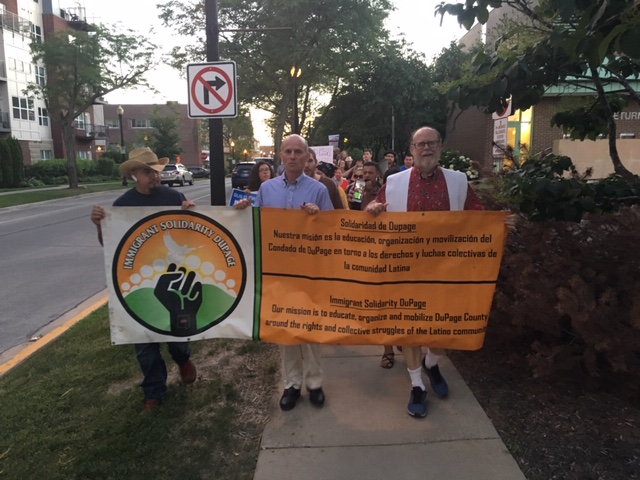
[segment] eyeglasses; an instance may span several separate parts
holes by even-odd
[[[441,141],[437,140],[433,140],[435,141],[430,141],[414,143],[410,144],[420,150],[424,149],[427,145],[430,149],[433,149],[439,146]]]
[[[362,179],[365,177],[362,175],[353,175],[353,178],[358,179]]]
[[[270,173],[270,169],[266,168],[268,169],[261,169],[263,168],[259,169],[259,173]]]

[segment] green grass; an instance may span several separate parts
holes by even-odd
[[[14,191],[10,194],[0,195],[0,208],[13,206],[37,202],[49,200],[65,198],[92,193],[121,189],[130,187],[124,187],[119,183],[104,183],[100,184],[93,184],[82,188],[72,189],[67,188],[53,189],[33,189]]]
[[[193,343],[192,357],[199,370],[198,381],[187,388],[180,383],[176,368],[165,350],[164,355],[170,370],[168,399],[158,410],[146,415],[142,414],[141,376],[132,345],[110,346],[107,308],[103,307],[82,321],[60,338],[0,378],[0,479],[113,479],[144,480],[217,478],[248,479],[253,477],[260,439],[277,371],[277,349],[272,345],[219,339]],[[255,399],[255,393],[263,391],[265,398]]]

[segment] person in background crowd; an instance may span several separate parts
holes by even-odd
[[[364,159],[357,159],[352,162],[352,165],[350,169],[345,172],[344,172],[343,176],[345,176],[349,181],[350,179],[351,182],[353,173],[356,168],[362,168],[362,167],[364,163]]]
[[[246,193],[257,192],[259,189],[261,184],[267,180],[275,177],[273,169],[269,163],[263,160],[259,160],[253,167],[250,173],[249,177],[245,191]]]
[[[302,209],[311,216],[322,210],[332,210],[333,208],[327,189],[323,184],[309,177],[304,173],[309,157],[310,150],[305,139],[295,134],[284,139],[282,143],[280,157],[285,167],[283,175],[266,181],[260,188],[254,206],[288,209]],[[309,393],[309,400],[315,407],[322,407],[325,401],[325,395],[322,388],[323,375],[319,345],[315,344],[303,344],[299,345],[281,345],[282,370],[285,389],[280,401],[280,407],[284,412],[293,409],[301,395],[303,376]],[[252,204],[252,199],[244,199],[234,205],[234,209],[243,209]]]
[[[346,190],[349,184],[349,181],[345,178],[343,176],[343,170],[341,167],[337,167],[335,170],[334,176],[336,183],[338,187],[342,188],[342,190],[346,192]]]
[[[334,147],[333,150],[333,163],[336,164],[340,157],[341,152],[339,147]]]
[[[362,178],[365,182],[364,189],[362,192],[361,202],[354,201],[355,186],[349,189],[347,196],[349,203],[349,208],[353,210],[364,210],[369,203],[375,199],[380,188],[379,179],[380,175],[377,164],[375,162],[369,161],[364,164],[362,171]],[[357,181],[357,173],[353,175]]]
[[[347,169],[351,168],[353,160],[352,159],[349,155],[348,151],[346,150],[342,150],[340,154],[340,160],[344,160],[345,164],[342,170],[346,172]]]
[[[391,168],[395,166],[396,154],[393,150],[387,150],[384,154],[384,158],[387,162],[387,168]]]
[[[335,179],[335,174],[336,168],[331,164],[325,162],[321,162],[317,164],[315,171],[316,178],[319,179],[319,175],[322,175],[328,179],[333,181],[337,191],[340,196],[342,206],[339,208],[347,209],[349,208],[347,199],[345,191],[336,184]]]
[[[346,208],[343,204],[339,191],[333,180],[329,179],[326,175],[316,175],[316,168],[318,164],[317,158],[315,152],[312,148],[309,148],[309,154],[304,169],[304,173],[308,176],[317,180],[323,184],[327,189],[334,209],[341,209]],[[334,168],[332,164],[326,164],[331,166],[332,170]]]
[[[129,155],[129,159],[121,164],[119,168],[124,177],[132,179],[135,187],[128,190],[115,200],[112,206],[123,207],[135,207],[160,206],[189,208],[196,205],[193,201],[187,200],[183,194],[160,184],[160,173],[168,162],[168,158],[159,158],[147,147],[133,149]],[[160,406],[167,396],[167,368],[160,351],[160,343],[151,342],[135,344],[136,355],[144,377],[142,384],[144,395],[143,412],[149,412]],[[190,361],[191,350],[188,342],[167,342],[169,354],[178,365],[181,378],[184,384],[194,383],[197,377],[196,366]],[[96,204],[91,211],[91,221],[96,225],[99,243],[103,245],[101,222],[106,216],[105,209]]]
[[[387,169],[384,174],[383,177],[383,183],[384,185],[387,181],[388,177],[395,174],[400,172],[402,170],[396,164],[392,167]]]
[[[375,217],[382,212],[470,210],[484,210],[483,205],[469,184],[464,173],[442,168],[438,164],[442,150],[442,143],[440,133],[432,127],[421,127],[412,134],[411,141],[411,152],[414,157],[415,164],[414,168],[389,176],[373,202],[369,203],[365,210]],[[419,418],[425,417],[427,412],[427,391],[422,379],[422,369],[429,378],[431,385],[436,395],[441,398],[448,397],[448,385],[439,370],[438,361],[444,350],[429,348],[423,359],[421,347],[411,347],[403,346],[403,351],[412,387],[407,410],[409,415]],[[510,215],[505,220],[505,225],[510,229],[515,228],[515,215]]]
[[[403,171],[407,169],[412,168],[414,163],[413,155],[411,153],[407,153],[404,158],[404,163],[399,170]]]

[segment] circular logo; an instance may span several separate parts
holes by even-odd
[[[112,275],[115,291],[122,305],[132,318],[148,329],[158,333],[181,337],[188,337],[202,332],[218,324],[230,315],[241,299],[246,284],[246,266],[243,254],[236,240],[222,225],[199,213],[183,210],[156,213],[139,221],[124,235],[115,252],[112,268]]]

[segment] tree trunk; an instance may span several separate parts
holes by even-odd
[[[617,148],[617,127],[612,109],[606,97],[606,93],[602,84],[597,68],[591,67],[592,76],[598,95],[598,100],[604,108],[607,113],[607,121],[609,129],[608,142],[609,152],[615,173],[619,175],[628,182],[634,182],[634,176],[622,163]]]
[[[73,135],[73,129],[70,123],[62,119],[61,124],[67,159],[67,163],[69,186],[70,189],[74,189],[78,188],[78,180],[76,156],[75,143]]]
[[[279,157],[280,150],[284,132],[285,125],[288,114],[289,109],[291,102],[291,97],[288,93],[283,96],[280,106],[280,112],[277,118],[275,131],[274,136],[274,156]]]

